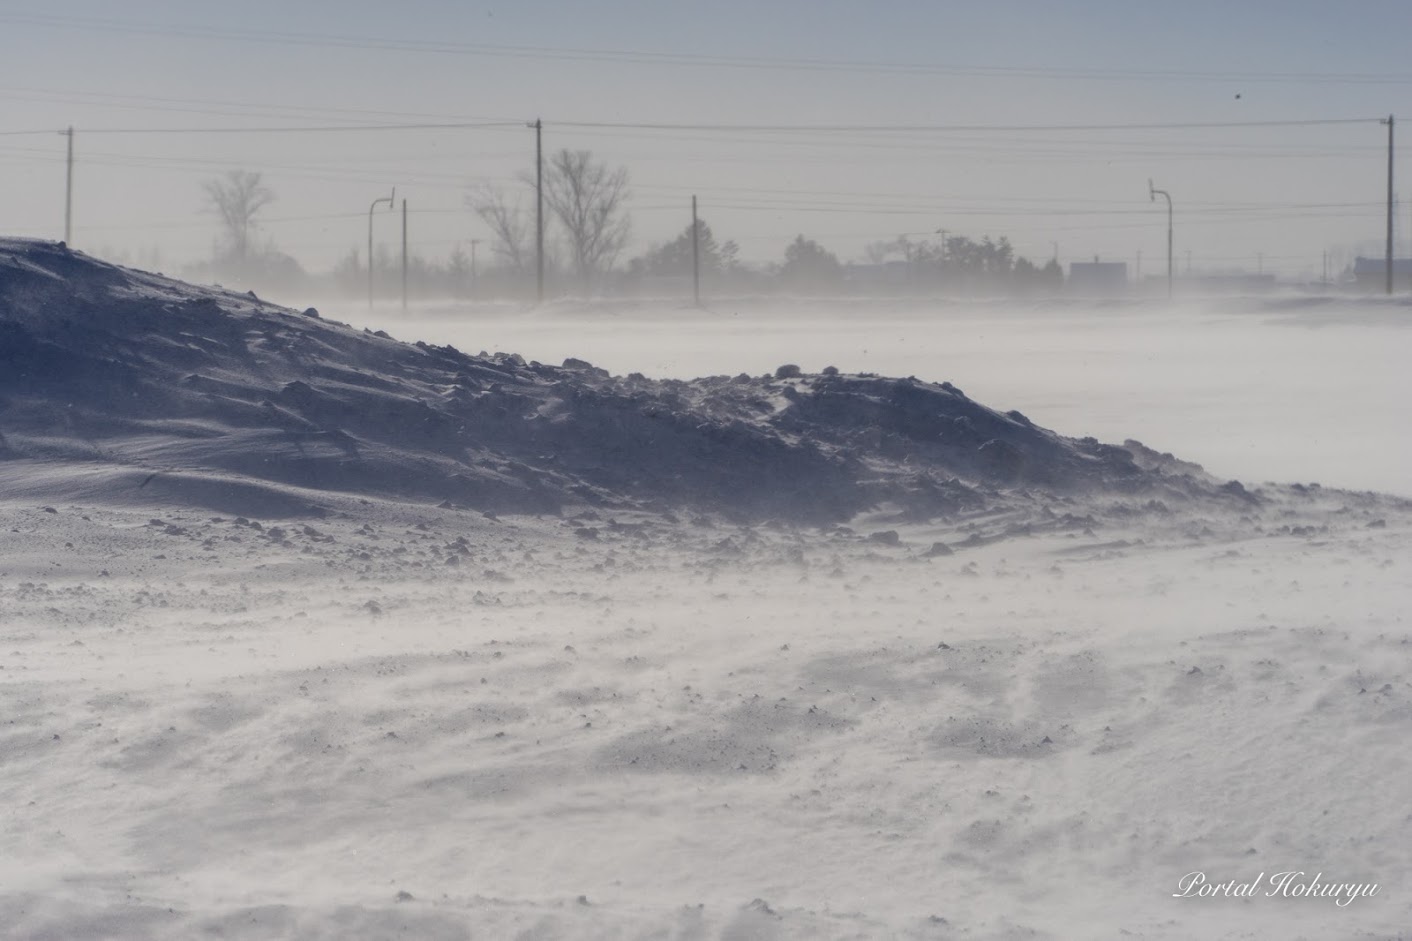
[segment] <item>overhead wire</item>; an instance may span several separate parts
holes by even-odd
[[[15,11],[0,14],[0,22],[21,25],[160,37],[423,54],[580,61],[623,64],[817,72],[865,72],[900,75],[982,76],[1000,78],[1095,81],[1208,82],[1248,82],[1308,84],[1412,85],[1412,73],[1360,72],[1276,71],[1081,68],[872,61],[800,57],[747,56],[625,49],[495,44],[216,27],[194,24],[160,23]]]

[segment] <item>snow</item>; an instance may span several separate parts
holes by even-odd
[[[843,375],[831,386],[808,364],[801,380],[660,384],[500,360],[454,364],[502,371],[501,386],[531,397],[556,441],[557,465],[505,432],[471,456],[554,474],[538,513],[443,498],[421,466],[456,459],[374,410],[419,397],[440,414],[468,414],[438,379],[445,355],[288,312],[74,262],[52,294],[0,272],[0,331],[20,327],[55,350],[137,370],[137,406],[93,391],[101,369],[0,382],[0,753],[0,924],[18,938],[1254,938],[1397,937],[1411,921],[1412,824],[1406,812],[1412,659],[1407,622],[1410,504],[1399,498],[1313,486],[1232,486],[1135,444],[1125,460],[978,404],[961,389]],[[672,408],[684,429],[738,422],[766,472],[794,440],[814,446],[843,496],[879,495],[870,506],[758,490],[758,513],[704,487],[719,458],[696,440],[622,478],[565,457],[573,428],[589,427],[601,448],[626,448],[637,432],[596,421],[581,399]],[[1373,898],[1172,898],[1187,873],[1239,881],[1294,870],[1381,887]],[[1019,481],[903,431],[954,409],[1044,465]],[[355,447],[375,469],[291,480],[284,431],[320,421],[348,438],[300,438],[303,451]],[[155,392],[189,358],[218,389]],[[366,411],[331,422],[316,404],[352,388]],[[49,273],[60,266],[41,247],[10,241],[0,251]],[[101,348],[82,340],[102,310],[129,314]],[[150,327],[200,317],[208,328],[164,346]],[[1350,413],[1365,407],[1353,383],[1321,390]],[[903,504],[924,471],[947,488]],[[880,423],[898,429],[890,445],[862,434]],[[250,355],[206,343],[238,334]],[[1135,421],[1122,433],[1167,448]]]
[[[1412,373],[1405,369],[1412,310],[1407,298],[1291,296],[1164,300],[967,300],[712,298],[703,312],[666,301],[616,307],[564,303],[539,311],[508,311],[497,305],[430,305],[367,311],[363,304],[319,304],[352,324],[382,327],[401,339],[520,351],[549,362],[576,355],[617,372],[676,378],[745,371],[757,375],[796,361],[811,373],[824,367],[953,382],[978,401],[1018,409],[1044,427],[1114,442],[1134,437],[1201,464],[1221,476],[1257,481],[1297,479],[1412,496],[1406,469],[1412,462],[1412,439],[1389,432],[1405,421],[1404,403],[1412,397]]]

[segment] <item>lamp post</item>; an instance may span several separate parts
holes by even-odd
[[[1167,278],[1169,299],[1173,295],[1173,209],[1170,194],[1164,190],[1156,189],[1153,185],[1153,181],[1149,178],[1150,201],[1155,202],[1156,196],[1161,195],[1166,198],[1168,207],[1167,252],[1168,269]]]
[[[373,305],[374,266],[373,249],[373,213],[378,204],[385,202],[389,205],[389,209],[393,208],[395,196],[395,186],[390,196],[376,199],[370,204],[368,222],[368,252],[367,256],[368,270],[368,306],[371,311]]]

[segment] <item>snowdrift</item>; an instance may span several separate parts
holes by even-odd
[[[49,243],[0,242],[0,936],[61,939],[476,938],[769,941],[1406,938],[1412,829],[1406,797],[1412,770],[1412,637],[1407,628],[1412,501],[1309,484],[1246,488],[1139,445],[1069,439],[976,403],[947,383],[796,371],[656,383],[571,360],[560,367],[396,341],[241,296],[106,265]],[[1268,893],[1278,876],[1381,888],[1351,901]],[[1181,897],[1195,873],[1212,885],[1263,884],[1260,894]],[[1320,393],[1357,408],[1359,390],[1327,383]]]
[[[19,461],[6,476],[13,488],[34,480],[33,460],[112,475],[101,484],[106,493],[270,515],[311,510],[309,501],[289,496],[289,487],[443,502],[493,512],[561,513],[574,507],[657,508],[689,507],[747,519],[822,522],[844,520],[867,508],[892,507],[904,518],[927,519],[995,504],[1020,487],[1052,497],[1089,490],[1229,498],[1195,466],[1164,459],[1132,443],[1123,447],[1064,437],[1035,426],[1019,412],[1002,413],[980,405],[952,385],[866,375],[807,374],[786,365],[771,376],[714,376],[686,382],[615,376],[576,359],[556,368],[507,353],[469,355],[454,348],[407,343],[237,294],[109,265],[54,243],[0,240],[0,460]]]

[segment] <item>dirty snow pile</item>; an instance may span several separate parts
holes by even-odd
[[[1412,769],[1412,633],[1406,621],[1412,506],[1404,499],[1310,485],[1238,485],[1132,442],[1120,447],[1062,437],[974,402],[947,384],[779,369],[776,374],[662,382],[396,341],[239,296],[105,265],[52,244],[0,241],[0,936],[20,938],[559,938],[748,939],[1399,938],[1412,921],[1412,819],[1405,800]]]

